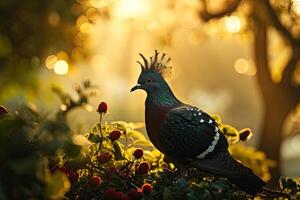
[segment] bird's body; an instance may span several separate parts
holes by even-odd
[[[163,79],[161,69],[164,65],[157,60],[158,53],[156,52],[154,59],[151,58],[150,63],[143,57],[145,64],[145,68],[143,69],[139,79],[139,84],[132,90],[139,89],[144,89],[147,93],[147,97],[145,105],[145,115],[146,127],[149,138],[156,148],[167,156],[174,158],[178,161],[191,167],[195,167],[199,169],[210,173],[227,177],[232,182],[245,191],[250,194],[255,194],[261,191],[265,183],[249,169],[231,157],[227,149],[228,143],[224,135],[219,128],[217,123],[210,115],[199,109],[193,106],[183,103],[176,98],[166,81]],[[165,58],[163,54],[161,61]]]

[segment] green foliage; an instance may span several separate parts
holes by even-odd
[[[74,48],[73,39],[75,35],[74,31],[72,30],[78,14],[72,13],[70,8],[77,1],[73,0],[62,1],[58,0],[48,1],[32,0],[28,1],[2,0],[0,3],[0,71],[1,75],[0,82],[0,89],[2,89],[9,84],[20,84],[24,86],[35,84],[35,72],[44,60],[47,55],[55,53],[59,51],[64,51],[71,53],[73,46]],[[57,22],[55,25],[48,22],[53,15]]]
[[[280,186],[282,191],[286,193],[288,193],[292,195],[293,195],[294,199],[299,199],[300,197],[300,185],[299,181],[298,183],[294,180],[290,178],[281,178],[280,181]]]
[[[190,200],[203,199],[246,199],[246,193],[240,191],[233,185],[223,178],[207,177],[207,175],[199,173],[195,170],[192,170],[191,174],[183,178],[177,178],[167,173],[159,173],[155,180],[154,187],[154,191],[149,199],[159,199],[170,200],[174,199],[177,200],[186,199]]]
[[[83,17],[89,23],[93,24],[98,18],[109,19],[109,9],[98,10],[91,5],[89,1],[69,0],[53,0],[49,1],[37,0],[18,1],[16,0],[0,0],[0,90],[4,90],[12,92],[19,90],[19,92],[27,91],[36,92],[37,83],[39,83],[37,73],[45,64],[46,58],[51,55],[55,55],[57,59],[62,59],[68,62],[69,66],[73,68],[73,63],[77,62],[88,57],[89,51],[85,42],[89,37],[89,35],[80,31],[80,27]],[[7,98],[7,91],[6,94],[1,94],[0,98]]]
[[[86,87],[87,82],[85,82],[78,93],[79,98],[75,100],[62,91],[58,92],[63,105],[66,105],[66,110],[59,110],[54,117],[41,114],[33,106],[25,105],[13,113],[0,115],[0,199],[118,199],[122,198],[152,200],[158,200],[185,199],[189,200],[204,199],[257,199],[261,197],[252,197],[241,191],[226,179],[201,172],[196,169],[190,169],[184,177],[180,175],[172,163],[165,163],[163,154],[156,150],[144,135],[138,129],[144,127],[143,123],[129,123],[122,121],[116,121],[108,123],[102,123],[102,114],[100,114],[100,121],[95,124],[88,133],[80,134],[73,134],[67,123],[66,112],[78,107],[85,107],[90,96],[86,95],[91,87]],[[221,123],[220,119],[216,117],[231,145],[230,150],[233,155],[247,165],[251,167],[263,178],[268,179],[270,164],[263,153],[236,142],[247,139],[251,134],[250,130],[238,131],[232,127]],[[300,184],[291,179],[281,178],[281,190],[276,194],[291,199],[299,198]],[[152,190],[148,193],[143,193],[142,186],[146,183],[151,184]],[[113,132],[118,132],[117,137],[111,137]],[[81,101],[82,96],[86,96],[86,101]],[[74,102],[69,104],[65,101],[67,95],[68,102]],[[139,148],[139,154],[134,152]],[[118,195],[113,197],[108,195]]]
[[[60,161],[62,157],[66,159],[76,157],[80,154],[81,146],[74,143],[72,139],[71,131],[64,117],[59,109],[55,117],[51,117],[41,114],[33,105],[24,105],[12,113],[0,116],[0,195],[1,199],[27,199],[31,198],[38,199],[47,199],[52,196],[56,198],[63,196],[70,186],[65,174],[61,173],[51,173],[56,166],[60,165]],[[80,94],[88,96],[87,92],[90,88],[85,80],[84,85],[85,85]],[[76,103],[77,107],[85,105],[87,102],[81,101],[79,103],[70,98],[70,100]],[[68,111],[76,107],[67,107]]]
[[[46,188],[51,188],[56,181],[52,182],[48,180],[55,178],[49,173],[48,160],[56,157],[59,150],[64,151],[66,145],[73,145],[70,136],[70,130],[67,124],[61,122],[54,119],[49,119],[44,117],[36,110],[29,106],[23,106],[16,111],[16,114],[10,114],[0,117],[0,164],[0,179],[1,195],[5,199],[28,199],[30,198],[41,199],[45,198],[45,192]]]

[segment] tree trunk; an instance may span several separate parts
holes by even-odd
[[[277,93],[270,90],[268,91],[261,91],[265,94],[274,97],[274,100],[270,101],[265,99],[265,106],[264,123],[262,129],[262,134],[260,140],[259,149],[266,153],[268,157],[277,162],[276,168],[271,168],[270,172],[271,172],[272,177],[269,182],[269,186],[277,187],[279,183],[278,180],[281,174],[281,162],[280,154],[281,144],[283,139],[282,134],[282,129],[284,120],[291,109],[290,110],[290,106],[279,106],[285,104],[286,102],[275,99],[280,99],[280,94],[274,94]]]
[[[266,153],[269,158],[277,162],[277,166],[271,170],[272,179],[268,182],[270,187],[277,187],[279,183],[278,180],[281,174],[280,167],[280,152],[281,144],[283,139],[282,132],[283,123],[289,112],[296,106],[298,98],[294,93],[294,89],[291,85],[290,82],[284,81],[280,84],[273,83],[269,71],[268,54],[267,49],[268,45],[267,32],[267,24],[265,21],[265,16],[262,16],[263,12],[263,9],[257,0],[254,6],[252,17],[254,23],[254,57],[257,69],[257,82],[261,91],[264,104],[264,120],[259,147],[259,149]]]

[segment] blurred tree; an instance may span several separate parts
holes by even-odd
[[[37,70],[40,65],[40,59],[42,59],[50,53],[53,53],[60,50],[64,50],[68,52],[72,50],[73,44],[72,40],[74,33],[72,26],[76,19],[76,16],[71,12],[70,8],[75,1],[74,0],[62,1],[57,0],[53,1],[46,1],[32,0],[28,2],[13,0],[4,0],[0,2],[0,71],[1,75],[0,82],[0,87],[1,91],[8,84],[18,84],[31,86],[34,85],[34,71]]]
[[[248,4],[250,11],[248,17],[248,27],[254,35],[253,47],[254,57],[257,69],[257,81],[262,93],[264,103],[265,111],[262,133],[259,146],[262,151],[266,152],[268,156],[278,162],[277,167],[271,171],[273,176],[269,185],[275,185],[280,175],[280,148],[283,140],[282,129],[284,121],[288,114],[295,109],[300,98],[299,88],[295,81],[295,74],[300,57],[299,13],[299,2],[291,0],[282,1],[276,0],[254,0],[250,1],[234,0],[227,1],[223,9],[218,12],[209,12],[209,1],[202,0],[203,9],[200,12],[200,16],[204,21],[208,21],[212,19],[218,19],[237,11],[242,4]],[[274,52],[280,54],[281,49],[276,50],[270,48],[269,39],[271,29],[275,29],[285,41],[286,46],[291,49],[291,55],[285,66],[279,66],[283,68],[281,76],[278,83],[274,83],[271,75],[270,64],[270,54]]]
[[[88,51],[85,44],[88,38],[89,32],[93,27],[92,23],[102,16],[105,18],[109,17],[108,9],[104,8],[100,10],[95,8],[86,0],[67,0],[63,1],[59,0],[48,1],[38,0],[23,1],[15,0],[0,0],[0,90],[3,91],[11,86],[19,86],[20,89],[32,88],[33,90],[37,80],[36,73],[40,66],[44,66],[45,60],[47,68],[52,68],[54,63],[58,60],[63,60],[70,64],[81,59],[88,55]],[[47,63],[46,58],[50,58]]]

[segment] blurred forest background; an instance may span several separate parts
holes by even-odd
[[[144,105],[145,93],[130,94],[129,90],[136,82],[140,70],[136,63],[138,53],[149,55],[156,49],[166,52],[172,59],[173,70],[172,77],[168,80],[176,94],[184,101],[221,116],[224,122],[239,128],[249,127],[255,132],[250,144],[266,152],[268,156],[277,162],[277,167],[272,170],[273,177],[277,178],[281,173],[286,176],[300,177],[300,138],[299,134],[300,123],[298,103],[300,96],[299,84],[300,80],[300,0],[155,0],[54,0],[50,1],[32,0],[25,1],[15,0],[1,0],[0,5],[0,103],[12,109],[25,102],[31,102],[45,112],[51,114],[56,112],[48,109],[57,107],[61,101],[50,90],[55,85],[71,92],[78,83],[88,78],[99,87],[99,94],[84,111],[79,111],[70,116],[71,123],[74,119],[80,122],[72,125],[79,131],[86,131],[97,117],[95,109],[100,101],[105,100],[111,107],[107,120],[124,120],[136,122],[144,122]]]

